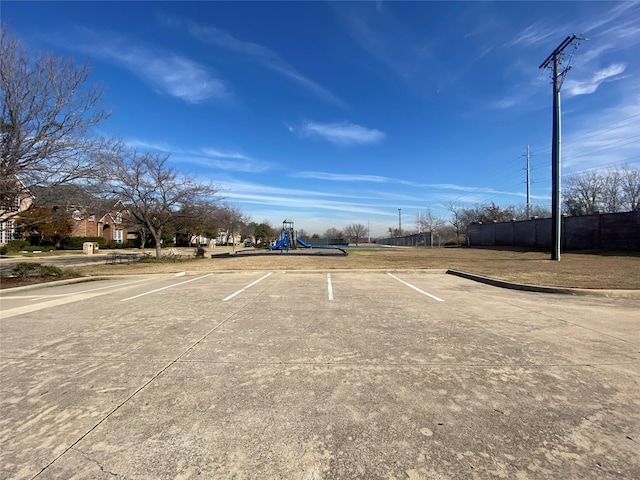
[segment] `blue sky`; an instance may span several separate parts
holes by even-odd
[[[622,165],[640,168],[640,2],[62,2],[4,2],[1,7],[2,22],[33,49],[45,49],[92,64],[91,80],[105,85],[104,104],[114,110],[110,120],[100,125],[101,133],[117,136],[138,149],[171,153],[170,162],[187,173],[215,182],[226,202],[238,206],[256,222],[267,220],[277,227],[287,217],[311,234],[355,223],[370,225],[372,236],[381,236],[398,225],[398,208],[402,209],[402,229],[416,229],[417,216],[428,208],[436,215],[449,219],[447,205],[471,206],[478,203],[525,204],[526,198],[525,147],[530,144],[532,204],[550,207],[551,83],[549,71],[537,68],[566,36],[579,32],[589,39],[567,50],[566,62],[574,63],[562,87],[563,174]]]

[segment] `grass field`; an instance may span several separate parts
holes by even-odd
[[[78,272],[84,275],[167,273],[186,271],[191,272],[203,272],[229,270],[338,270],[342,269],[401,270],[452,269],[523,284],[601,289],[640,289],[640,252],[579,252],[563,253],[559,262],[551,261],[549,252],[531,251],[518,249],[472,248],[418,248],[354,248],[348,250],[349,256],[316,256],[272,253],[263,255],[231,255],[212,258],[168,261],[161,263],[140,263],[128,265],[96,265],[77,268]],[[223,253],[222,248],[208,253]]]

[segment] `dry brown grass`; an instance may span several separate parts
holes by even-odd
[[[258,255],[235,255],[189,260],[166,263],[119,265],[98,265],[76,268],[84,275],[170,273],[185,271],[192,272],[204,272],[230,270],[342,270],[346,269],[395,270],[451,269],[523,284],[602,289],[640,289],[640,252],[614,253],[593,252],[563,253],[560,262],[551,261],[549,252],[530,251],[519,249],[464,248],[361,248],[348,250],[349,256],[311,256],[275,252]],[[240,253],[256,253],[251,250],[241,250]],[[222,253],[222,249],[216,249],[215,253]]]

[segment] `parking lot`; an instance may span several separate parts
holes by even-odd
[[[545,294],[500,289],[443,273],[338,271],[322,272],[243,271],[180,275],[134,276],[24,290],[0,292],[0,477],[4,479],[116,478],[127,479],[311,479],[640,478],[640,298],[612,298]]]

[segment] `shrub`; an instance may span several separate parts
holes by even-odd
[[[12,275],[20,278],[29,277],[60,277],[64,275],[64,271],[59,268],[54,266],[48,266],[38,263],[20,262],[14,266],[11,272]]]
[[[7,251],[20,251],[25,249],[25,248],[30,246],[30,242],[23,240],[12,240],[7,243]]]
[[[102,237],[66,237],[61,240],[60,245],[62,249],[71,250],[82,250],[84,242],[97,242],[100,249],[105,248],[106,240]]]

